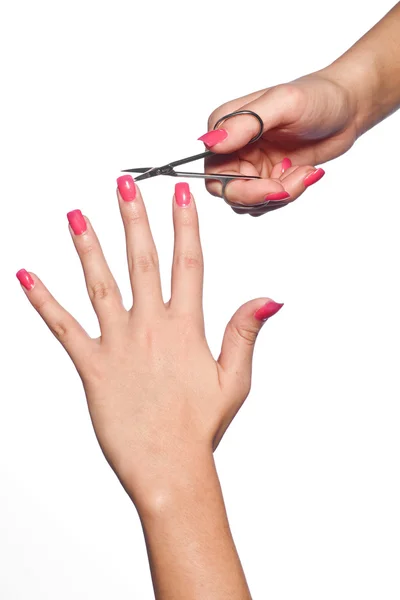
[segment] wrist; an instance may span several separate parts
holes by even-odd
[[[189,461],[186,456],[181,462],[171,463],[160,472],[154,473],[149,472],[148,477],[133,481],[129,477],[125,479],[124,487],[137,509],[141,519],[154,518],[168,513],[178,507],[200,501],[213,491],[220,490],[219,482],[211,450],[203,453],[192,456]]]
[[[327,67],[319,72],[320,75],[329,79],[339,85],[344,91],[347,97],[349,109],[351,112],[351,119],[356,133],[356,137],[359,137],[379,121],[379,102],[376,101],[380,84],[380,80],[379,71],[374,61],[374,57],[367,53],[359,54],[350,52],[344,55]]]
[[[189,472],[173,475],[164,486],[159,486],[156,492],[138,509],[151,565],[152,574],[156,596],[190,599],[201,598],[227,598],[240,600],[251,599],[250,594],[231,533],[221,489],[211,452],[204,460],[198,461]]]

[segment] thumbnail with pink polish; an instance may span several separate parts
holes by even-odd
[[[277,303],[271,300],[264,305],[254,313],[255,318],[259,320],[264,321],[276,314],[283,306],[283,303]]]
[[[282,173],[292,166],[292,163],[290,159],[286,157],[286,158],[283,159],[282,164]]]
[[[325,175],[325,171],[321,168],[318,168],[313,172],[306,176],[303,183],[305,187],[308,187],[312,185],[318,181]]]
[[[85,220],[80,210],[78,209],[72,211],[67,214],[68,221],[72,230],[75,235],[80,235],[84,233],[87,229],[87,225]]]
[[[220,129],[215,130],[211,130],[197,139],[202,142],[209,148],[223,141],[227,138],[228,134],[226,130]]]
[[[34,281],[32,277],[25,269],[20,269],[16,274],[16,276],[19,281],[23,287],[27,290],[31,290],[34,286]]]
[[[117,180],[117,184],[119,192],[122,198],[126,202],[130,202],[136,199],[136,186],[134,181],[131,175],[122,175]]]
[[[175,195],[176,203],[181,207],[187,207],[190,203],[191,198],[190,193],[190,189],[188,183],[184,182],[180,182],[175,185]]]

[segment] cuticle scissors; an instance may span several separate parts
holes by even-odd
[[[177,171],[173,168],[182,165],[212,156],[217,156],[210,150],[195,155],[171,162],[160,167],[124,169],[123,172],[134,173],[140,173],[134,178],[136,182],[157,176],[162,175],[187,178],[197,178],[219,180],[222,185],[222,197],[227,204],[236,209],[241,209],[245,210],[252,209],[261,209],[270,204],[276,204],[272,201],[267,201],[263,203],[242,205],[231,202],[225,197],[225,191],[229,182],[236,180],[240,180],[263,179],[259,176],[254,176],[204,173],[192,172],[183,172]],[[214,130],[221,126],[224,121],[235,116],[244,114],[252,116],[257,119],[259,126],[259,132],[251,139],[249,143],[253,143],[260,139],[263,133],[264,125],[260,116],[256,113],[250,110],[238,110],[222,117],[214,124]]]

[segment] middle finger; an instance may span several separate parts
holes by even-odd
[[[125,230],[126,238],[128,265],[134,301],[134,305],[139,307],[159,309],[164,306],[163,302],[159,269],[158,256],[149,224],[145,206],[139,190],[130,174],[117,178],[119,204]]]

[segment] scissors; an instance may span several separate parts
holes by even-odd
[[[174,167],[182,165],[215,155],[210,149],[206,151],[195,155],[171,162],[165,165],[159,167],[126,169],[121,172],[138,173],[140,174],[134,178],[136,182],[146,179],[161,175],[188,178],[197,178],[219,180],[222,184],[222,197],[227,204],[239,211],[248,211],[248,209],[262,209],[268,205],[272,206],[276,204],[276,208],[285,205],[281,202],[267,201],[263,203],[241,205],[231,202],[226,198],[225,193],[226,187],[230,182],[238,179],[242,180],[263,179],[258,176],[253,176],[226,174],[210,174],[194,172],[186,172],[176,171]],[[250,110],[238,110],[222,117],[214,124],[214,130],[219,128],[222,123],[228,119],[238,115],[250,115],[257,119],[259,126],[259,132],[251,139],[249,143],[253,143],[260,139],[263,133],[264,126],[261,117],[256,113]]]

